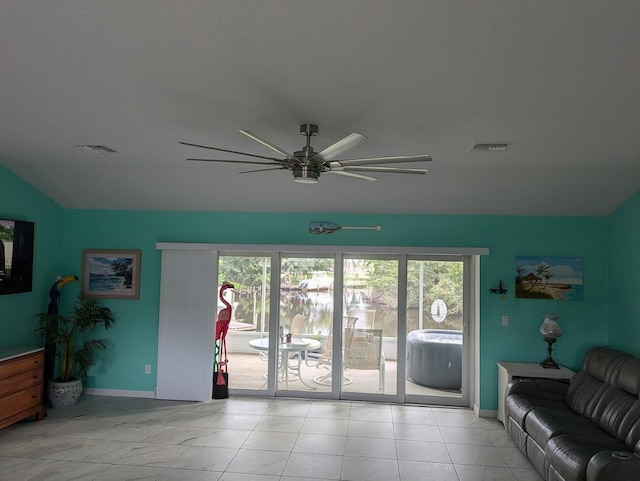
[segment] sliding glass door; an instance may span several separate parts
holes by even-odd
[[[215,367],[225,366],[229,372],[229,386],[234,392],[297,396],[468,405],[468,326],[469,256],[412,257],[404,255],[301,254],[273,254],[221,253],[218,257],[218,290],[224,282],[231,282],[235,287],[226,291],[223,299],[217,299],[218,312],[230,305],[232,314],[227,337],[227,352],[222,352],[216,340]]]
[[[341,393],[376,394],[396,395],[397,391],[396,372],[398,328],[398,259],[380,259],[365,257],[353,258],[349,257],[343,260],[342,326],[341,324],[343,373],[341,388]]]
[[[467,380],[467,335],[468,320],[465,289],[465,262],[461,257],[450,259],[423,259],[407,260],[406,314],[406,362],[405,393],[408,400],[466,405],[468,397]]]
[[[252,255],[228,255],[220,254],[218,261],[218,289],[216,293],[218,313],[228,306],[232,309],[232,314],[226,338],[226,352],[221,351],[220,339],[215,341],[215,352],[219,357],[214,359],[214,369],[222,362],[226,362],[226,367],[229,372],[229,386],[234,389],[254,391],[268,391],[268,360],[270,356],[269,333],[271,286],[271,260],[270,256]],[[222,300],[218,294],[223,282],[231,282],[235,288],[225,290]]]
[[[285,394],[291,391],[316,392],[330,392],[331,388],[334,298],[334,257],[302,257],[282,256],[280,260],[280,283],[278,329],[278,366],[277,391]]]

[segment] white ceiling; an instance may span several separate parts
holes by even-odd
[[[365,212],[457,214],[607,215],[640,187],[640,1],[605,2],[600,0],[476,1],[284,0],[0,1],[0,162],[66,208],[314,212]],[[324,174],[317,185],[299,185],[286,170],[239,175],[248,166],[189,162],[186,157],[239,158],[179,145],[183,141],[272,156],[273,152],[237,132],[244,128],[289,151],[300,150],[305,140],[298,132],[300,123],[318,123],[321,133],[311,141],[316,152],[354,131],[369,137],[367,141],[339,158],[427,154],[433,158],[426,176],[385,174],[375,183]],[[475,142],[510,142],[507,152],[470,152]],[[95,154],[77,148],[77,144],[101,144],[117,150],[117,154]]]

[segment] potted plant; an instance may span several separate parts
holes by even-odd
[[[116,319],[110,308],[104,306],[96,299],[88,297],[82,291],[71,308],[72,316],[47,313],[39,313],[34,316],[39,323],[35,333],[42,338],[50,341],[56,345],[57,376],[48,381],[47,394],[49,401],[53,407],[61,407],[75,404],[82,393],[82,379],[86,374],[88,369],[95,364],[95,352],[106,347],[103,339],[94,339],[82,340],[84,333],[89,333],[102,324],[105,330],[111,328]]]

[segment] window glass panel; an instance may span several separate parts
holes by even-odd
[[[224,299],[232,305],[232,315],[226,340],[230,388],[265,390],[267,386],[268,335],[269,325],[269,309],[271,262],[271,257],[232,255],[220,255],[218,265],[218,291],[215,296],[218,300],[218,313],[225,305],[219,298],[218,293],[223,282],[231,282],[235,289],[224,291]]]
[[[279,330],[278,390],[308,390],[326,392],[331,391],[331,377],[332,327],[334,304],[334,258],[305,258],[283,257],[281,261],[281,274]]]
[[[364,258],[354,259],[344,259],[343,306],[343,350],[344,374],[341,388],[347,392],[396,394],[396,369],[398,330],[398,260],[368,259]]]
[[[405,385],[406,393],[444,398],[461,398],[463,338],[462,334],[464,311],[463,297],[464,281],[464,262],[458,261],[409,260],[407,266],[407,379]]]

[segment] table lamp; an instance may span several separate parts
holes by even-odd
[[[539,364],[544,368],[550,368],[559,369],[558,364],[552,359],[552,346],[556,339],[562,335],[561,329],[557,321],[559,317],[557,314],[543,314],[543,322],[539,329],[540,332],[543,336],[548,345],[548,357]]]

